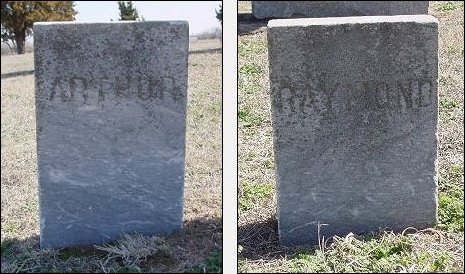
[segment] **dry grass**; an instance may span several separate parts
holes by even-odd
[[[17,53],[10,49],[6,43],[1,43],[1,55],[14,55]],[[33,52],[33,41],[30,40],[32,39],[27,38],[25,44],[25,51],[26,53],[30,53]],[[10,44],[11,46],[11,43]]]
[[[115,244],[104,244],[101,246],[96,246],[96,250],[97,249],[108,253],[106,260],[118,259],[122,259],[124,264],[131,267],[136,267],[142,263],[140,262],[146,262],[148,257],[156,255],[157,253],[161,253],[170,254],[170,247],[166,244],[162,238],[156,236],[148,237],[140,235],[125,235]]]
[[[238,12],[241,13],[250,13],[251,11],[251,2],[249,1],[238,1]]]
[[[27,54],[20,56],[2,56],[1,107],[1,245],[2,255],[1,266],[2,272],[42,272],[46,271],[63,272],[179,272],[201,269],[209,270],[210,258],[222,250],[221,171],[221,74],[221,53],[219,40],[203,40],[191,44],[191,52],[189,56],[189,76],[186,159],[184,225],[183,231],[164,239],[148,237],[126,236],[118,241],[99,247],[76,247],[53,251],[38,251],[39,222],[36,169],[37,171],[34,93],[33,54]]]
[[[300,246],[287,248],[279,245],[277,233],[274,162],[271,120],[266,29],[266,20],[245,22],[238,22],[239,114],[239,145],[238,149],[239,203],[240,207],[238,224],[239,256],[239,271],[244,272],[440,272],[464,272],[463,195],[464,184],[463,175],[463,143],[464,133],[463,118],[464,102],[463,31],[464,27],[463,4],[440,2],[431,2],[429,12],[440,20],[439,31],[439,94],[440,106],[439,133],[439,183],[440,223],[435,229],[410,233],[406,235],[382,232],[364,238],[350,236],[346,238],[334,238],[321,247]],[[251,6],[249,1],[239,1],[238,6],[239,13],[251,13]]]
[[[218,39],[212,39],[200,40],[200,39],[195,42],[191,42],[190,44],[189,51],[192,52],[196,53],[202,50],[208,50],[212,51],[217,50],[215,51],[221,50],[222,46],[221,41]]]

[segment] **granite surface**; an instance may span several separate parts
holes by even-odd
[[[34,23],[34,41],[37,138],[40,208],[40,248],[56,248],[73,245],[96,244],[115,239],[123,233],[137,233],[149,235],[166,235],[182,229],[187,87],[188,25],[186,21],[148,21],[140,22],[85,23],[65,22]]]
[[[283,245],[318,244],[318,224],[322,225],[321,236],[345,235],[350,232],[362,234],[386,228],[401,231],[410,225],[419,229],[435,226],[437,210],[437,137],[438,95],[437,91],[438,63],[438,21],[430,15],[405,15],[401,16],[378,16],[271,20],[268,25],[271,95],[276,170],[279,238]]]
[[[393,15],[403,15],[424,14],[428,14],[428,1],[252,1],[252,12],[255,17],[259,19],[270,18],[313,17],[311,18],[320,17],[358,16]]]

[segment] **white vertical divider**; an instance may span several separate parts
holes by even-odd
[[[223,3],[223,271],[225,274],[232,273],[237,273],[237,146],[238,142],[237,137],[237,104],[238,100],[237,81],[237,1],[229,0],[224,0]]]

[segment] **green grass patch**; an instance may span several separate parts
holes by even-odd
[[[260,55],[267,53],[267,48],[266,39],[259,39],[257,40],[246,41],[239,43],[238,49],[239,55],[245,57],[249,57],[253,56],[255,58],[252,60],[248,60],[247,64],[241,64],[239,67],[239,74],[238,87],[240,92],[244,92],[247,94],[252,94],[252,93],[264,90],[264,88],[261,83],[261,81],[267,68],[267,63],[258,62],[256,63],[253,62],[255,59],[256,61],[261,60]]]
[[[267,44],[266,39],[259,39],[261,40],[247,41],[246,41],[239,43],[238,48],[238,53],[240,57],[248,57],[252,55],[256,55],[263,54],[267,53]]]
[[[459,8],[464,6],[462,5],[464,5],[462,1],[447,1],[445,2],[440,4],[437,8],[438,11],[451,11]]]
[[[464,169],[463,165],[461,165],[455,164],[457,165],[452,165],[451,168],[451,175],[455,177],[456,178],[458,178],[463,177],[464,173]]]
[[[462,183],[464,171],[463,169],[463,165],[452,165],[447,173],[439,176],[438,181],[439,188],[438,201],[438,227],[451,232],[455,232],[464,231],[464,188]]]
[[[192,271],[194,273],[221,273],[222,271],[222,252],[218,251],[214,251],[209,257],[207,257],[204,264],[200,266],[195,267]]]
[[[463,192],[463,188],[461,194],[459,193],[445,194],[447,193],[439,193],[438,198],[438,220],[439,218],[438,227],[439,227],[448,231],[453,232],[464,231],[464,215]],[[456,196],[462,196],[460,198]]]
[[[461,182],[463,175],[463,165],[452,165],[450,169],[447,174],[439,174],[438,178],[439,192],[449,194],[451,194],[458,199],[463,199],[463,185]]]
[[[239,196],[239,209],[243,211],[251,209],[257,203],[264,199],[264,198],[268,197],[273,193],[274,187],[273,185],[269,183],[257,184],[247,183],[242,184],[241,192]]]
[[[328,265],[326,265],[325,260],[323,253],[318,250],[312,255],[309,251],[304,251],[297,254],[289,261],[290,267],[293,272],[308,272],[306,273],[314,272],[312,273],[321,272],[332,272]]]
[[[272,159],[270,160],[266,160],[263,162],[263,166],[267,169],[274,170],[274,160]]]
[[[259,77],[251,77],[243,76],[245,77],[240,77],[239,80],[238,87],[239,85],[239,90],[245,92],[246,94],[250,94],[261,91],[264,89],[262,85],[261,85],[259,81]]]
[[[455,100],[443,99],[439,101],[439,113],[441,117],[447,120],[453,120],[455,119],[454,114],[455,109],[459,107],[459,104]]]
[[[450,254],[446,252],[441,252],[433,261],[433,262],[429,267],[429,272],[434,272],[443,271],[448,264],[451,260],[452,258]]]
[[[9,240],[3,240],[5,241],[1,241],[1,256],[9,256],[11,252],[11,247],[13,246],[14,242],[15,241]]]
[[[447,51],[446,49],[447,54],[453,55],[457,54],[458,55],[462,55],[463,57],[463,49],[461,49],[455,45],[450,45],[448,46],[447,47]]]
[[[238,118],[242,125],[246,127],[254,126],[258,126],[259,125],[263,122],[263,118],[262,118],[259,116],[253,114],[244,109],[240,109],[238,112]]]
[[[403,272],[408,269],[414,272],[438,272],[446,270],[452,258],[450,253],[443,251],[438,254],[432,254],[424,251],[416,252],[413,249],[413,238],[406,236],[397,236],[392,233],[386,233],[380,237],[370,238],[348,237],[344,238],[336,237],[334,242],[325,250],[302,251],[293,256],[289,261],[289,267],[292,272],[305,272],[309,273],[324,272],[334,272],[338,273],[347,272],[366,272],[364,273],[378,272],[382,273]]]
[[[17,233],[17,225],[14,223],[9,222],[4,225],[4,231],[8,233],[14,234]]]
[[[441,75],[440,77],[439,75],[439,82],[440,86],[446,86],[447,84],[447,78]]]
[[[260,67],[252,64],[245,64],[240,66],[239,71],[240,74],[250,75],[260,73],[262,71]]]

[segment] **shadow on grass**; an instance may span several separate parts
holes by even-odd
[[[266,28],[268,21],[268,19],[258,19],[253,16],[252,13],[239,13],[237,18],[238,22],[238,28],[237,26],[238,35],[246,35],[256,33],[257,31],[261,31],[260,29],[265,27]]]
[[[1,248],[2,272],[13,269],[17,272],[17,263],[21,264],[22,270],[36,272],[41,272],[50,270],[51,265],[56,266],[58,271],[62,270],[83,271],[91,265],[94,271],[101,271],[109,268],[116,271],[115,264],[121,268],[127,268],[128,266],[122,263],[121,258],[116,258],[113,263],[107,264],[107,252],[96,248],[92,245],[74,246],[58,249],[54,251],[48,250],[40,251],[39,244],[39,236],[35,235],[24,239],[13,238],[2,240]],[[166,236],[162,236],[170,247],[170,254],[162,253],[148,256],[146,261],[140,264],[139,266],[143,272],[155,270],[172,271],[189,271],[195,267],[201,266],[208,261],[208,257],[214,252],[220,251],[222,246],[222,219],[216,218],[200,218],[188,221],[185,221],[183,230],[172,235]],[[76,260],[72,258],[82,258],[83,265],[76,264]],[[115,245],[118,241],[106,242],[111,245]],[[87,261],[87,266],[83,263]]]
[[[220,53],[222,52],[222,48],[220,47],[221,48],[205,49],[193,50],[189,50],[189,54],[197,54],[204,53],[208,54],[213,53]]]
[[[250,260],[267,260],[280,259],[285,257],[289,258],[294,256],[297,252],[306,251],[313,252],[320,247],[317,245],[303,245],[286,247],[279,244],[278,231],[278,224],[275,216],[273,216],[264,221],[244,225],[238,227],[238,244],[242,246],[242,250],[239,257]],[[366,242],[373,240],[381,241],[385,235],[386,232],[393,232],[399,236],[405,234],[405,235],[417,232],[417,229],[404,230],[405,233],[387,228],[375,231],[357,235],[354,236],[360,240]],[[325,246],[327,247],[334,241],[332,237],[329,237],[325,242]],[[434,228],[429,228],[425,230],[432,230],[434,233]]]
[[[305,246],[287,247],[279,245],[278,232],[278,226],[276,217],[271,217],[262,222],[253,223],[238,227],[238,244],[242,246],[243,250],[239,257],[246,258],[249,260],[262,260],[278,259],[291,256],[297,252],[303,250],[314,249],[319,246],[311,246],[309,245]]]
[[[2,73],[1,75],[1,79],[5,79],[20,76],[26,76],[34,74],[35,71],[33,70],[30,70],[26,71],[22,71],[7,73]]]

